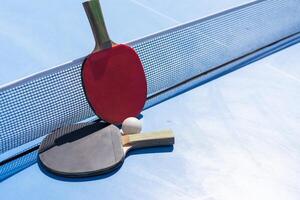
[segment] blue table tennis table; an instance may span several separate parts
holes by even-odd
[[[0,195],[2,200],[23,199],[177,199],[204,199],[208,200],[219,199],[299,199],[300,193],[300,70],[300,44],[295,44],[242,67],[238,67],[234,71],[216,76],[198,86],[194,86],[143,111],[143,131],[151,131],[171,128],[175,134],[175,147],[154,148],[133,151],[126,159],[121,168],[107,175],[83,179],[67,179],[54,176],[44,171],[34,162],[0,181]],[[13,2],[5,0],[0,8],[0,55],[2,62],[0,66],[0,84],[4,84],[87,54],[93,47],[93,39],[87,22],[80,19],[85,17],[80,1],[53,1],[41,2],[29,1]],[[246,0],[209,1],[201,0],[175,1],[143,0],[103,0],[101,3],[111,37],[115,42],[127,42],[184,23],[208,16],[250,2]]]

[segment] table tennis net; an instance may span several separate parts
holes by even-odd
[[[148,87],[148,98],[145,109],[230,71],[235,69],[299,41],[300,35],[300,0],[264,0],[251,3],[214,15],[166,30],[129,43],[136,51],[140,57],[144,66]],[[95,115],[86,100],[81,83],[81,67],[84,57],[40,73],[0,88],[0,154],[29,142],[47,134],[53,130],[65,125],[79,122]]]

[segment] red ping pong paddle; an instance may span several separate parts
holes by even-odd
[[[82,71],[82,78],[83,86],[87,100],[97,116],[107,122],[115,124],[121,124],[123,120],[129,117],[135,117],[140,114],[144,106],[147,95],[147,86],[146,79],[143,67],[138,55],[131,47],[121,44],[113,44],[108,35],[101,10],[99,0],[91,0],[83,3],[87,15],[94,35],[96,46],[92,53],[88,56],[83,64]]]

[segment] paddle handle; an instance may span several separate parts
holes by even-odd
[[[175,139],[172,131],[170,130],[164,130],[166,131],[152,132],[150,133],[134,134],[122,136],[122,140],[123,146],[129,146],[132,148],[136,148],[151,147],[160,146],[173,145],[175,141]]]
[[[95,48],[93,52],[101,50],[112,47],[112,42],[109,37],[105,24],[99,0],[90,0],[82,3],[85,10],[87,16],[94,36],[95,42]]]

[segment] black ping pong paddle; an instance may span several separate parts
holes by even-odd
[[[39,159],[41,164],[48,170],[56,174],[69,177],[83,177],[97,175],[109,172],[113,170],[121,164],[122,164],[128,151],[135,148],[139,148],[159,146],[170,145],[174,145],[174,137],[172,131],[169,130],[157,132],[126,135],[121,135],[119,128],[113,125],[110,125],[104,128],[98,123],[86,123],[84,124],[77,124],[58,129],[45,138],[39,148]]]

